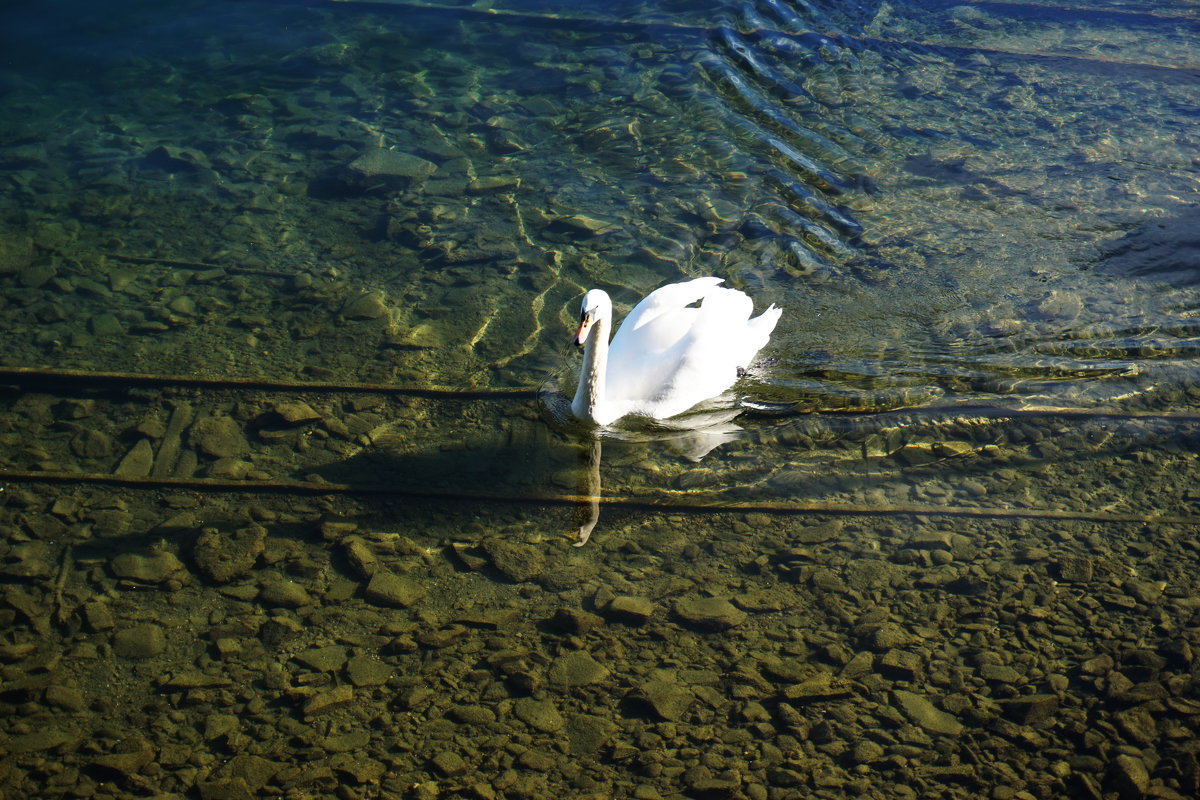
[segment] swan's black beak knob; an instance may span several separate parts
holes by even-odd
[[[580,318],[580,323],[573,338],[573,343],[577,346],[583,346],[594,321],[593,317],[588,312],[582,312]]]

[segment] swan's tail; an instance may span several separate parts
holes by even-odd
[[[753,318],[748,321],[748,326],[763,337],[764,343],[776,326],[782,314],[782,309],[772,304],[763,312],[757,317]]]

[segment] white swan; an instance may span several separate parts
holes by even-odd
[[[783,310],[773,305],[754,319],[752,301],[742,291],[721,287],[722,278],[704,277],[661,287],[645,297],[628,315],[609,344],[609,334],[612,322],[612,303],[607,293],[596,288],[585,293],[574,344],[584,346],[583,366],[571,409],[573,416],[601,427],[629,415],[661,420],[671,418],[723,393],[736,382],[739,368],[747,368],[758,351],[766,344]]]

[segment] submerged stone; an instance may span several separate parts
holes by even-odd
[[[133,478],[143,478],[150,474],[154,461],[154,452],[148,439],[140,439],[119,463],[114,472],[117,476]]]
[[[251,526],[232,533],[223,533],[213,529],[206,529],[197,540],[193,553],[197,568],[206,576],[219,583],[226,583],[250,571],[265,548],[266,529],[258,526]]]
[[[386,570],[381,569],[374,573],[369,582],[365,592],[367,599],[381,604],[408,607],[424,597],[426,590],[421,584],[409,577],[397,575]]]
[[[363,655],[351,659],[347,665],[346,673],[351,683],[356,687],[379,686],[386,684],[394,672],[393,667],[373,656]]]
[[[287,424],[299,424],[320,419],[320,414],[313,409],[309,404],[302,402],[280,402],[273,405],[273,411]]]
[[[347,685],[342,685],[329,690],[320,692],[308,698],[303,707],[303,712],[306,717],[310,717],[324,714],[353,701],[354,697],[353,687]]]
[[[93,758],[91,763],[93,767],[122,775],[135,775],[154,759],[154,751],[150,744],[139,737],[119,742],[116,747],[117,752],[100,755]]]
[[[526,697],[518,700],[514,706],[514,712],[518,718],[535,729],[549,733],[560,729],[565,725],[565,720],[551,701],[547,700],[536,700],[532,698]]]
[[[261,586],[258,596],[259,601],[268,606],[274,606],[288,608],[298,608],[312,604],[312,599],[305,588],[296,582],[284,579],[278,579],[266,582]]]
[[[162,629],[159,625],[147,623],[119,631],[114,635],[113,642],[114,652],[121,657],[133,659],[141,659],[153,657],[162,653],[166,647],[166,639]]]
[[[148,583],[161,583],[171,576],[184,570],[184,565],[169,551],[148,554],[123,553],[113,558],[110,565],[113,574],[119,578]]]
[[[515,542],[499,537],[485,539],[481,548],[486,552],[495,568],[514,582],[522,582],[532,580],[545,570],[545,559],[541,550],[531,545]]]
[[[928,699],[921,695],[912,692],[901,690],[894,690],[893,695],[897,703],[904,712],[915,724],[932,733],[958,736],[963,732],[964,726],[952,715],[935,707]]]
[[[191,443],[207,455],[217,458],[231,458],[239,456],[249,450],[249,444],[239,424],[228,416],[211,416],[199,420],[192,425],[190,435]]]
[[[631,694],[632,698],[643,703],[662,719],[669,721],[676,721],[680,719],[695,700],[695,696],[688,689],[676,682],[656,679],[644,682]]]
[[[597,752],[608,743],[619,729],[612,721],[604,717],[588,714],[575,714],[567,721],[566,732],[569,748],[572,755],[577,756],[588,756]]]
[[[349,319],[367,320],[384,318],[389,315],[389,310],[381,297],[374,293],[366,293],[349,300],[343,308],[342,314]]]
[[[295,660],[312,669],[323,672],[336,672],[347,662],[347,652],[345,647],[333,645],[301,652],[294,656]]]
[[[609,670],[593,658],[590,654],[580,651],[575,651],[559,657],[551,664],[548,674],[550,682],[570,687],[579,686],[600,682],[606,679],[609,674]]]
[[[678,601],[675,606],[675,613],[685,621],[695,626],[709,630],[720,631],[740,624],[748,618],[747,614],[736,607],[728,599],[713,597],[707,598],[689,598]]]
[[[645,623],[654,613],[655,605],[652,601],[644,597],[630,596],[616,596],[607,606],[607,610],[612,616],[624,621],[636,624]]]
[[[27,267],[32,263],[34,256],[34,244],[31,237],[20,235],[0,235],[0,274],[10,274],[19,272]]]
[[[6,749],[11,753],[26,753],[39,752],[54,749],[75,740],[74,736],[64,731],[52,728],[44,728],[33,732],[13,737],[6,744]]]

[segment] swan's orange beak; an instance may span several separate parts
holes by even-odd
[[[576,346],[581,346],[583,345],[594,322],[592,315],[585,311],[581,314],[580,323],[574,336],[573,341]]]

